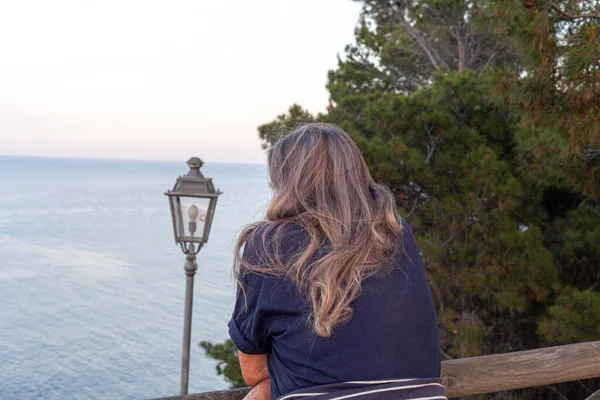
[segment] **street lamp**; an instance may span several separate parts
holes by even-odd
[[[187,175],[178,177],[172,190],[164,194],[169,197],[175,241],[186,255],[186,261],[184,268],[186,275],[186,287],[182,357],[181,385],[180,387],[181,395],[187,395],[188,391],[190,347],[194,276],[197,269],[196,256],[205,242],[207,243],[218,196],[223,192],[215,190],[211,178],[205,178],[200,171],[203,162],[196,156],[186,162],[190,169]]]

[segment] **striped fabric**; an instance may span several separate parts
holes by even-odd
[[[287,394],[278,398],[277,400],[339,400],[355,398],[361,400],[446,400],[445,390],[442,384],[441,378],[421,378],[419,379],[383,380],[377,381],[352,381],[340,383],[324,385],[298,390]]]

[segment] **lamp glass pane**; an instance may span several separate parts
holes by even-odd
[[[207,217],[207,223],[204,228],[204,237],[205,241],[208,241],[210,230],[212,223],[216,205],[217,199],[218,198],[214,197],[210,199],[209,207]]]
[[[207,221],[210,198],[184,197],[179,197],[179,201],[181,209],[181,219],[178,231],[182,233],[182,239],[184,240],[193,238],[197,241],[201,240],[204,232],[204,226]]]
[[[181,216],[181,211],[180,207],[179,198],[176,196],[169,196],[169,198],[171,209],[174,227],[176,241],[179,241],[183,233],[181,219],[180,214]]]

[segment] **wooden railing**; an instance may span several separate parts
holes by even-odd
[[[448,398],[477,394],[505,391],[593,378],[600,378],[600,341],[597,341],[517,352],[469,358],[442,361],[442,375]],[[241,400],[248,392],[248,388],[236,389],[162,398],[157,400]],[[585,400],[600,400],[600,390],[599,390]]]

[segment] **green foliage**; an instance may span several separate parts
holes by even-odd
[[[600,179],[600,34],[600,1],[533,1],[509,0],[487,1],[405,1],[363,0],[363,17],[356,31],[356,43],[347,47],[345,57],[327,77],[331,101],[326,114],[315,117],[296,104],[272,122],[257,128],[266,148],[301,121],[319,120],[338,124],[349,133],[361,150],[375,179],[391,188],[403,216],[410,222],[421,250],[439,316],[442,353],[447,357],[464,357],[529,349],[551,345],[596,340],[600,337]],[[531,389],[516,394],[524,398],[585,398],[595,381],[577,384]],[[467,53],[475,58],[465,59],[463,38],[470,39]],[[508,398],[504,393],[489,397]]]
[[[281,137],[298,126],[307,123],[312,122],[316,119],[309,111],[305,110],[300,106],[296,104],[289,107],[288,112],[277,116],[275,120],[258,128],[259,136],[262,141],[263,150],[267,148],[274,143]]]
[[[206,355],[218,361],[216,368],[217,375],[223,375],[226,381],[230,384],[230,388],[238,388],[247,386],[242,376],[241,370],[237,354],[237,349],[231,340],[227,340],[223,343],[219,344],[214,344],[204,341],[200,342],[200,346],[205,350]]]
[[[584,290],[570,289],[563,292],[557,299],[554,305],[549,308],[548,315],[544,317],[539,327],[539,332],[548,342],[561,343],[567,343],[583,341],[594,341],[598,340],[600,333],[600,297],[597,292],[590,290]]]
[[[557,267],[561,275],[561,280],[570,286],[582,290],[591,289],[600,290],[600,210],[596,207],[579,206],[556,219],[551,227],[547,232],[546,239],[549,245],[553,249]],[[600,329],[597,336],[600,337]]]
[[[467,70],[481,71],[494,66],[519,69],[519,57],[512,49],[511,43],[492,32],[482,30],[478,16],[481,10],[490,1],[472,0],[461,1],[451,0],[396,0],[357,0],[363,5],[361,20],[355,31],[355,43],[347,46],[344,60],[340,59],[337,70],[330,72],[328,88],[334,101],[353,93],[370,93],[375,91],[410,92],[430,83],[432,75],[437,71],[452,72]]]
[[[531,8],[525,8],[520,0],[502,0],[490,8],[487,19],[498,34],[504,32],[515,43],[517,48],[524,56],[526,75],[504,71],[498,74],[497,102],[511,105],[511,111],[522,119],[516,139],[524,176],[537,185],[553,185],[567,188],[594,202],[600,201],[600,2],[593,0],[534,1]]]

